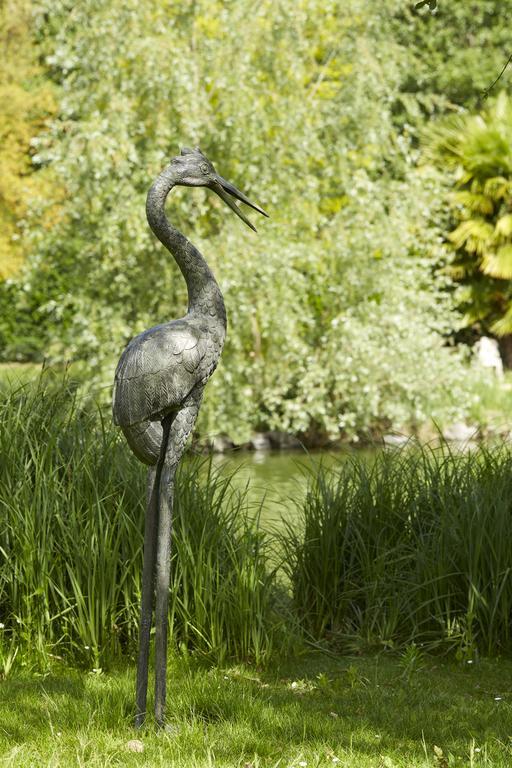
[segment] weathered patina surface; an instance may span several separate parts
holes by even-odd
[[[136,705],[136,726],[142,725],[146,712],[149,648],[153,609],[155,604],[155,718],[163,726],[165,713],[168,605],[172,516],[175,472],[196,421],[205,385],[217,366],[226,336],[226,313],[222,293],[204,257],[167,219],[164,208],[167,196],[174,186],[205,186],[216,192],[249,227],[254,228],[232,198],[238,199],[264,215],[268,215],[216,172],[212,164],[199,149],[184,149],[158,176],[148,193],[146,211],[149,224],[154,233],[175,259],[186,281],[188,293],[188,312],[183,318],[155,326],[132,339],[122,354],[115,373],[113,404],[114,422],[120,426],[132,451],[138,459],[149,466],[144,547],[144,557]]]

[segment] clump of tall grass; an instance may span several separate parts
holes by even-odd
[[[444,446],[379,454],[373,463],[354,457],[328,470],[323,468],[312,478],[301,511],[301,525],[288,525],[282,538],[288,575],[292,587],[294,608],[307,635],[317,640],[364,646],[392,647],[398,643],[415,642],[456,649],[460,653],[511,651],[512,632],[512,453],[504,447],[459,454]]]
[[[219,660],[228,658],[264,660],[273,648],[274,634],[280,621],[275,614],[276,582],[275,568],[269,568],[269,537],[260,530],[258,516],[249,516],[245,496],[224,477],[212,469],[212,462],[202,462],[206,472],[201,472],[201,462],[196,466],[200,471],[182,470],[176,498],[175,537],[175,557],[173,563],[171,609],[175,637],[182,647],[199,650]]]
[[[0,637],[4,655],[10,660],[18,648],[17,660],[40,664],[52,653],[94,667],[104,666],[121,654],[130,654],[136,645],[141,581],[145,486],[145,469],[131,456],[118,432],[93,404],[83,405],[69,380],[54,381],[49,371],[33,386],[27,385],[0,395],[0,622],[3,626]],[[171,613],[173,620],[170,638],[178,645],[210,654],[213,658],[262,659],[272,651],[272,609],[274,578],[267,568],[267,542],[250,513],[243,494],[234,493],[229,478],[219,476],[201,462],[185,462],[177,478]]]
[[[455,649],[461,654],[509,652],[512,638],[512,453],[508,448],[481,449],[470,454],[453,453],[445,446],[380,454],[372,461],[355,456],[314,474],[294,524],[287,524],[277,539],[292,595],[292,613],[284,601],[277,610],[276,557],[243,495],[206,460],[184,461],[177,477],[170,609],[172,642],[184,652],[199,652],[213,659],[264,660],[276,648],[276,629],[301,627],[309,638],[339,646],[388,647],[414,642]],[[21,663],[42,665],[51,653],[90,667],[103,667],[119,656],[132,654],[136,648],[140,595],[146,470],[133,459],[117,430],[92,403],[83,403],[68,380],[56,383],[48,372],[37,383],[0,394],[0,674]]]

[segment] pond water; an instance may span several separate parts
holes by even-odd
[[[261,519],[265,526],[275,524],[282,518],[289,519],[296,514],[296,507],[293,500],[303,498],[307,486],[308,475],[320,465],[331,466],[344,460],[347,456],[354,455],[352,450],[331,452],[327,451],[317,451],[308,453],[299,451],[261,452],[236,451],[226,454],[214,454],[213,462],[222,472],[232,476],[235,486],[242,489],[247,488],[248,499],[255,510],[261,505]]]

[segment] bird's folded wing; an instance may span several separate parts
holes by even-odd
[[[158,326],[133,339],[126,348],[119,362],[115,377],[113,406],[114,422],[122,426],[127,426],[147,419],[156,420],[161,418],[168,412],[179,407],[194,386],[203,378],[202,363],[207,351],[207,342],[193,328],[170,324],[167,326]]]

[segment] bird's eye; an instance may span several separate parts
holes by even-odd
[[[208,173],[208,168],[207,164],[203,163],[200,167],[202,173],[204,174]]]

